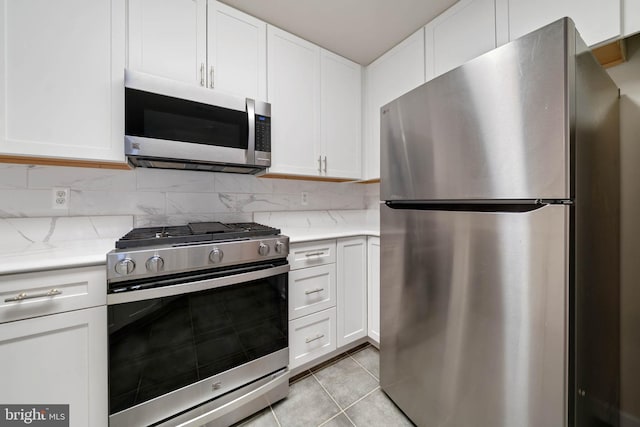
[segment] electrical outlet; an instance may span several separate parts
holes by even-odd
[[[308,192],[301,192],[301,205],[305,206],[308,205]]]
[[[68,209],[69,198],[70,194],[70,188],[52,188],[52,205],[53,209]]]

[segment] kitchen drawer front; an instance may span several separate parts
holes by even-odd
[[[295,319],[335,306],[336,302],[336,264],[325,265],[292,271],[289,272],[289,320]]]
[[[106,305],[106,274],[104,266],[92,266],[81,268],[54,270],[30,273],[0,276],[0,323],[102,305]]]
[[[289,322],[289,343],[290,357],[289,368],[291,369],[302,365],[336,349],[336,310],[335,307],[297,319],[293,320]]]
[[[292,244],[290,248],[288,259],[291,270],[315,266],[332,263],[335,263],[336,259],[336,240],[326,240],[324,241],[318,241],[303,243]]]

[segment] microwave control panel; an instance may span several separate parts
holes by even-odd
[[[271,121],[270,117],[259,115],[255,115],[255,150],[265,152],[271,152]]]

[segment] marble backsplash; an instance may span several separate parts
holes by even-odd
[[[73,217],[112,216],[123,215],[132,216],[134,226],[183,224],[190,221],[251,221],[255,212],[321,211],[377,209],[379,189],[377,184],[340,183],[262,178],[246,175],[151,169],[139,168],[130,171],[63,167],[2,164],[0,168],[0,218]],[[65,209],[54,209],[52,188],[70,188],[69,206]],[[302,204],[302,191],[308,193],[307,204]]]

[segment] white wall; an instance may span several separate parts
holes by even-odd
[[[627,39],[627,62],[607,70],[621,90],[621,274],[621,396],[623,416],[622,427],[640,427],[640,35]]]
[[[251,221],[254,212],[365,209],[366,185],[359,184],[259,178],[247,175],[138,168],[130,171],[65,167],[0,164],[0,218],[115,215],[134,215],[134,226],[184,224],[190,221]],[[70,188],[69,209],[57,210],[52,207],[52,191],[54,187]],[[301,195],[303,191],[308,193],[308,205],[301,204]]]

